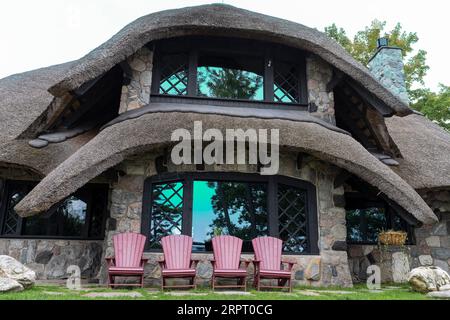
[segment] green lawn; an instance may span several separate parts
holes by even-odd
[[[246,295],[235,294],[228,292],[225,294],[218,292],[214,293],[209,290],[203,289],[192,291],[175,291],[163,293],[154,289],[113,290],[101,288],[86,288],[81,291],[71,291],[64,287],[54,286],[36,286],[31,289],[21,292],[0,294],[0,300],[425,300],[430,299],[423,294],[412,292],[408,286],[391,285],[382,287],[381,291],[376,292],[368,290],[363,284],[350,289],[334,288],[323,288],[301,287],[295,288],[294,292],[290,294],[289,293],[270,291],[261,292],[251,291]],[[94,293],[108,293],[123,294],[137,293],[141,295],[140,297],[119,296],[111,298],[100,297],[92,298],[84,295]]]

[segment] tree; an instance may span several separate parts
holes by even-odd
[[[416,102],[413,106],[417,110],[425,114],[428,118],[447,130],[450,131],[450,86],[446,86],[442,84],[440,84],[438,93],[433,92],[429,89],[420,89],[420,93]]]
[[[414,46],[419,40],[417,33],[404,31],[400,23],[397,23],[392,30],[386,31],[386,21],[373,20],[370,25],[363,30],[357,32],[352,40],[349,38],[345,30],[333,24],[325,28],[325,33],[330,37],[335,40],[357,60],[366,66],[370,59],[376,51],[377,47],[377,39],[381,37],[385,37],[389,39],[390,45],[400,47],[405,61],[404,66],[406,85],[411,102],[411,107],[421,112],[431,120],[437,123],[447,130],[450,130],[450,110],[449,87],[444,85],[440,85],[440,90],[436,93],[425,87],[424,79],[429,68],[426,62],[427,51],[423,50],[414,51]]]
[[[205,89],[207,89],[213,97],[236,99],[250,99],[255,98],[256,93],[260,88],[262,84],[262,77],[247,71],[233,69],[212,67],[206,67],[199,74],[199,92],[201,93],[202,85],[205,85]]]
[[[370,59],[376,51],[377,47],[377,40],[381,37],[388,37],[390,45],[400,47],[402,51],[404,59],[406,59],[405,66],[405,74],[406,86],[413,102],[416,99],[417,91],[413,89],[414,85],[424,85],[424,78],[429,68],[426,62],[427,51],[423,50],[419,50],[415,53],[413,46],[418,42],[419,38],[415,32],[408,32],[404,31],[400,23],[397,23],[395,27],[389,31],[385,31],[386,21],[373,20],[370,25],[363,30],[357,32],[352,41],[347,35],[343,28],[339,28],[334,24],[325,28],[325,33],[340,44],[357,60],[366,66]]]

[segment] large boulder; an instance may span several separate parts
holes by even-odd
[[[36,275],[34,271],[28,268],[13,258],[5,255],[0,255],[0,278],[6,278],[11,279],[16,281],[20,284],[25,288],[29,288],[29,287],[33,286],[36,280]]]
[[[414,291],[422,292],[426,292],[439,291],[441,287],[445,287],[450,284],[450,278],[449,274],[440,268],[435,266],[429,266],[425,267],[419,267],[414,269],[409,273],[408,277],[408,281],[412,287]]]
[[[16,280],[4,277],[0,277],[0,293],[13,292],[15,292],[24,290],[24,287],[18,282]]]

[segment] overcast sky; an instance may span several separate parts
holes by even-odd
[[[5,0],[0,2],[0,78],[17,73],[80,58],[112,36],[128,23],[143,15],[165,9],[210,3],[212,1],[189,0],[38,0]],[[348,31],[351,36],[376,18],[388,22],[388,27],[392,27],[395,23],[400,22],[406,30],[417,32],[420,39],[417,47],[428,51],[428,63],[431,68],[426,79],[426,84],[435,90],[439,82],[450,85],[449,33],[450,29],[450,0],[444,0],[325,0],[224,0],[225,3],[298,22],[320,30],[334,22]]]

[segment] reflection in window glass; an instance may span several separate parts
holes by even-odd
[[[187,94],[188,78],[188,58],[187,54],[175,54],[164,56],[161,60],[161,76],[159,93],[167,95],[178,95],[178,96]]]
[[[194,251],[212,251],[211,240],[214,235],[232,235],[244,239],[243,252],[252,252],[251,240],[256,237],[268,235],[267,206],[267,189],[266,184],[233,182],[220,182],[194,181],[192,234],[194,241]]]
[[[351,242],[374,243],[378,242],[378,233],[383,230],[387,229],[386,213],[384,208],[371,207],[371,208],[348,210],[346,215],[347,223],[347,239]]]
[[[291,103],[300,103],[299,81],[299,71],[297,66],[279,61],[275,64],[274,73],[274,102]]]
[[[170,183],[157,184],[153,185],[152,198],[152,215],[150,224],[151,236],[150,240],[152,248],[160,248],[160,241],[164,236],[181,234],[182,230],[183,197],[183,192],[184,186],[182,182],[174,182]]]
[[[82,236],[84,226],[86,221],[87,207],[87,203],[81,199],[71,196],[62,203],[58,208],[43,215],[40,215],[26,219],[23,232],[23,235],[43,236],[51,234],[51,235],[73,237],[78,237]]]
[[[254,57],[240,56],[227,57],[225,56],[200,55],[197,72],[198,86],[198,95],[202,97],[236,99],[253,100],[262,101],[264,98],[263,81],[263,65],[262,60]]]

